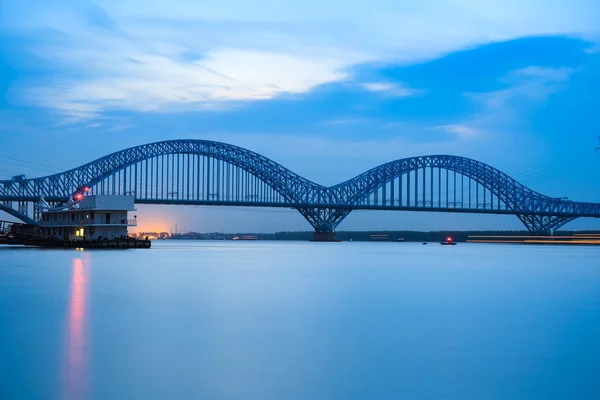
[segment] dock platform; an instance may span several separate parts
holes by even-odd
[[[36,246],[46,248],[72,248],[95,249],[147,249],[151,248],[151,240],[127,239],[93,240],[71,240],[35,239],[26,244]]]

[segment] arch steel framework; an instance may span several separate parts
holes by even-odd
[[[39,178],[0,181],[0,208],[29,223],[36,222],[27,214],[42,197],[48,202],[57,203],[66,202],[70,197],[83,192],[83,188],[90,188],[92,194],[118,194],[134,196],[137,203],[283,207],[297,209],[319,233],[334,232],[339,223],[353,210],[360,209],[506,214],[516,215],[531,232],[549,232],[578,217],[600,217],[600,204],[571,201],[543,195],[526,187],[502,172],[488,165],[468,158],[446,155],[421,156],[397,160],[381,165],[338,185],[326,187],[306,179],[258,153],[233,145],[208,140],[171,140],[134,147],[117,152],[66,172]]]

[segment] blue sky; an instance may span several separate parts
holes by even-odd
[[[0,3],[0,155],[0,179],[21,172],[33,177],[70,168],[123,148],[152,141],[182,138],[214,139],[250,148],[321,184],[335,184],[383,162],[415,155],[448,153],[472,157],[495,166],[545,194],[589,201],[600,201],[600,158],[593,154],[598,143],[597,98],[600,87],[600,5],[595,1],[534,0],[478,1],[457,0],[316,2],[226,1],[206,5],[194,1],[30,0]],[[296,212],[237,209],[152,207],[140,210],[182,230],[232,230],[265,231],[306,229],[310,227]],[[338,229],[398,229],[521,228],[517,218],[403,213],[364,212],[351,214]],[[595,221],[577,221],[568,227],[598,227]]]

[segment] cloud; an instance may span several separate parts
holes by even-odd
[[[360,85],[367,90],[372,92],[376,92],[384,94],[388,96],[397,97],[407,97],[417,95],[422,93],[423,91],[416,89],[409,88],[403,85],[393,83],[385,82],[373,82],[369,83],[364,83]]]
[[[591,54],[595,54],[600,53],[600,40],[599,40],[590,47],[591,48],[586,49],[586,53]]]
[[[546,82],[556,82],[567,81],[574,72],[573,68],[551,68],[536,66],[527,67],[515,70],[508,74],[509,81],[513,78],[527,78],[540,80]]]
[[[467,138],[479,135],[481,133],[479,129],[463,124],[457,123],[453,124],[443,125],[435,127],[437,129],[457,134],[458,135],[463,138]]]
[[[488,139],[494,135],[507,134],[513,131],[522,131],[520,127],[527,119],[528,111],[533,107],[544,103],[548,97],[565,89],[570,78],[576,71],[569,68],[548,68],[537,66],[530,66],[514,70],[498,79],[507,86],[503,89],[489,92],[464,94],[480,107],[477,112],[461,121],[432,127],[433,129],[453,133],[463,139],[484,137]]]
[[[228,49],[222,51],[207,53],[202,60],[186,63],[162,56],[133,51],[127,54],[127,59],[122,58],[124,53],[95,52],[96,68],[101,68],[101,73],[81,80],[64,78],[49,85],[31,89],[27,94],[38,104],[56,109],[67,117],[75,120],[95,118],[105,109],[123,109],[144,111],[218,110],[224,107],[223,102],[268,99],[284,94],[303,93],[320,84],[347,79],[347,74],[335,71],[339,68],[335,60],[318,59],[304,59],[286,54]],[[82,69],[86,64],[75,61]]]
[[[365,63],[415,63],[475,45],[533,35],[564,34],[597,38],[598,26],[594,18],[600,7],[595,0],[581,0],[576,6],[566,0],[531,0],[527,2],[507,0],[500,5],[494,0],[480,0],[475,6],[471,0],[450,0],[441,5],[435,0],[417,2],[382,0],[366,3],[357,0],[322,2],[308,0],[296,6],[283,2],[233,0],[203,4],[190,0],[181,0],[170,2],[129,0],[69,1],[31,0],[26,6],[18,2],[4,5],[0,24],[5,32],[29,39],[25,50],[49,68],[46,79],[31,80],[20,87],[23,101],[57,110],[69,121],[96,118],[107,111],[117,109],[156,111],[220,110],[231,106],[222,103],[256,101],[307,92],[322,84],[351,79],[354,65]],[[400,96],[415,95],[415,90],[382,82],[371,82],[364,89]]]
[[[528,112],[532,107],[543,103],[548,97],[565,89],[570,78],[576,71],[570,68],[548,68],[537,66],[530,66],[511,71],[498,79],[507,86],[501,90],[479,93],[464,93],[480,108],[477,112],[461,121],[436,126],[431,129],[457,134],[460,139],[484,138],[488,141],[491,137],[510,133],[514,131],[523,131],[520,127],[527,118]]]
[[[333,119],[325,121],[323,124],[326,125],[344,125],[362,123],[368,122],[368,120],[367,119],[359,118],[336,118],[338,119]]]
[[[499,80],[505,83],[509,86],[501,90],[484,93],[467,93],[466,95],[480,103],[490,112],[507,112],[517,104],[521,106],[525,106],[532,103],[539,103],[545,100],[551,95],[557,93],[566,88],[566,83],[575,72],[575,70],[568,68],[545,68],[537,66],[531,66],[519,69],[512,71]]]

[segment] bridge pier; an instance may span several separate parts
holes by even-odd
[[[315,230],[312,241],[317,242],[338,242],[335,233],[335,229],[339,224],[352,210],[348,208],[296,208],[307,220],[311,224]]]
[[[340,240],[337,240],[335,232],[319,232],[315,231],[313,234],[313,238],[310,242],[340,242]]]

